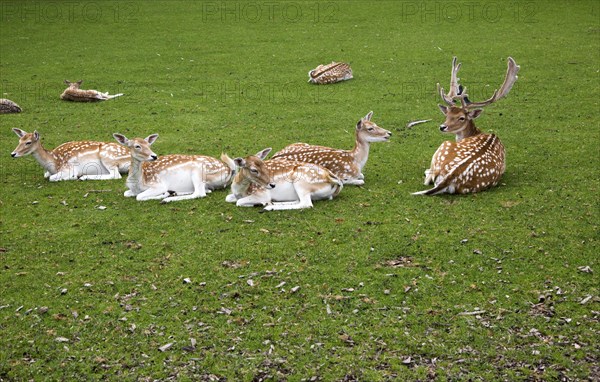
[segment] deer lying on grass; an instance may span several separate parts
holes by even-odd
[[[235,164],[239,167],[239,171],[235,176],[231,186],[232,193],[226,197],[226,202],[236,202],[236,206],[245,206],[250,207],[260,205],[266,206],[263,210],[284,210],[310,208],[313,200],[329,200],[338,195],[343,187],[342,182],[326,168],[313,164],[295,162],[282,159],[263,161],[272,149],[267,148],[253,156],[234,159]]]
[[[352,79],[353,75],[352,70],[349,64],[341,62],[331,62],[330,64],[320,65],[316,68],[308,72],[309,80],[307,82],[317,84],[330,84],[346,80]]]
[[[304,143],[296,143],[288,146],[273,155],[272,159],[284,159],[302,162],[318,164],[328,169],[347,185],[364,185],[364,177],[362,170],[366,163],[369,155],[370,143],[388,141],[392,134],[390,131],[381,128],[371,121],[373,112],[371,111],[357,123],[356,130],[355,147],[351,150],[336,149],[322,146],[311,145]]]
[[[53,150],[46,150],[41,144],[39,132],[28,133],[18,128],[12,129],[19,138],[19,144],[11,154],[12,157],[17,158],[31,154],[45,170],[44,177],[52,181],[73,180],[77,179],[84,180],[97,180],[120,179],[121,173],[125,173],[129,170],[130,158],[129,151],[115,143],[110,143],[90,141],[80,141],[64,143]]]
[[[11,100],[2,98],[1,100],[0,98],[0,114],[20,113],[22,110],[20,106]]]
[[[80,89],[80,85],[82,84],[83,80],[72,82],[67,80],[63,81],[68,85],[68,88],[64,90],[60,97],[63,100],[78,102],[95,102],[107,100],[115,98],[124,95],[121,93],[113,95],[109,95],[108,92],[104,93],[96,90],[84,90]]]
[[[159,157],[152,151],[150,146],[157,140],[159,134],[153,134],[144,139],[139,138],[129,139],[119,133],[112,134],[119,143],[129,148],[131,156],[131,164],[126,184],[129,189],[123,195],[129,197],[135,196],[138,201],[162,199],[162,203],[199,198],[204,197],[214,189],[228,187],[235,170],[235,162],[225,154],[221,155],[221,161],[211,157],[199,155],[167,155]]]
[[[517,74],[520,68],[510,56],[508,60],[508,66],[503,85],[488,100],[480,102],[471,102],[466,93],[466,89],[459,85],[457,75],[461,65],[456,63],[456,57],[453,57],[451,79],[449,91],[446,95],[438,83],[439,92],[442,99],[447,105],[437,105],[446,117],[445,122],[439,127],[442,132],[456,134],[456,142],[447,141],[441,144],[433,156],[431,166],[425,173],[426,177],[424,184],[434,184],[433,188],[424,191],[413,193],[413,195],[434,195],[444,193],[472,193],[482,191],[497,184],[505,170],[505,150],[497,135],[482,133],[475,125],[474,120],[483,112],[481,108],[493,103],[507,95],[517,79]],[[460,100],[460,106],[454,105],[456,100]]]

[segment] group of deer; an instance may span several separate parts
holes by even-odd
[[[43,148],[37,131],[29,133],[19,129],[12,129],[19,137],[19,144],[11,154],[14,158],[32,154],[46,171],[45,176],[51,181],[79,179],[84,180],[120,179],[122,174],[128,173],[126,197],[135,197],[139,201],[157,199],[165,203],[180,200],[200,198],[216,189],[231,186],[231,193],[226,198],[226,202],[234,202],[239,206],[265,206],[265,210],[298,209],[312,207],[312,201],[331,199],[338,195],[344,185],[364,185],[363,168],[367,162],[370,143],[390,140],[391,133],[372,122],[372,111],[358,121],[355,134],[355,146],[351,151],[300,143],[289,145],[266,160],[272,148],[265,149],[254,155],[232,159],[224,153],[219,159],[201,155],[156,155],[150,146],[157,140],[158,133],[144,138],[129,139],[121,134],[113,134],[119,144],[88,141],[68,142],[50,151]],[[430,167],[426,172],[425,184],[434,184],[434,188],[414,194],[465,193],[476,192],[497,184],[505,169],[504,147],[494,134],[485,134],[475,127],[473,120],[481,114],[481,108],[507,95],[517,78],[519,67],[510,56],[503,86],[484,102],[470,102],[465,88],[458,84],[457,73],[460,67],[453,58],[450,89],[447,95],[438,83],[440,95],[448,106],[438,105],[447,118],[439,130],[456,135],[456,142],[443,142],[434,155]]]

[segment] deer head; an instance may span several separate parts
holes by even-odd
[[[81,84],[82,84],[83,80],[80,80],[76,82],[71,82],[67,80],[64,80],[64,83],[68,85],[71,88],[75,89],[79,89]]]
[[[368,142],[379,142],[388,141],[392,134],[391,132],[380,127],[373,122],[370,121],[373,115],[373,110],[364,117],[360,119],[356,126],[357,135],[361,138]]]
[[[268,168],[266,166],[263,161],[271,151],[271,148],[266,148],[255,155],[244,158],[239,157],[234,159],[235,164],[240,168],[239,174],[242,178],[246,179],[252,183],[271,190],[276,185],[272,183]]]
[[[40,136],[36,130],[32,133],[28,133],[22,130],[17,128],[12,128],[13,132],[19,137],[19,143],[16,147],[11,154],[11,156],[16,158],[28,155],[36,151],[40,144],[39,140]]]
[[[117,142],[129,148],[132,158],[141,161],[154,161],[159,157],[152,151],[150,146],[155,142],[158,137],[158,134],[153,134],[149,136],[144,139],[139,138],[129,139],[123,135],[118,133],[112,134],[117,141]]]
[[[438,82],[437,86],[440,96],[447,105],[438,105],[443,114],[446,116],[446,121],[439,127],[442,132],[457,134],[457,138],[463,132],[470,129],[475,129],[473,120],[479,116],[483,110],[481,108],[493,103],[507,95],[518,78],[517,74],[520,68],[516,63],[512,57],[508,57],[508,65],[506,75],[503,83],[499,90],[495,90],[491,98],[481,102],[474,102],[470,101],[466,92],[466,88],[459,84],[459,79],[457,75],[462,63],[457,63],[457,58],[453,57],[452,64],[450,86],[447,94]],[[455,104],[456,101],[460,101],[460,106]]]

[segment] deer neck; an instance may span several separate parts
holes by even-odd
[[[52,151],[46,150],[40,142],[38,149],[32,152],[32,156],[36,159],[41,166],[52,175],[57,173],[59,167],[59,161],[55,154]]]
[[[143,161],[135,159],[132,154],[131,164],[129,170],[127,179],[126,184],[129,189],[133,191],[141,192],[143,181]]]
[[[477,128],[472,120],[469,120],[469,121],[466,127],[462,130],[456,133],[456,141],[459,142],[466,138],[474,136],[481,134],[481,130]]]
[[[232,193],[239,199],[243,197],[248,195],[249,193],[248,191],[252,183],[248,178],[242,176],[241,172],[238,172],[235,176],[231,186]]]
[[[370,143],[366,139],[362,138],[357,131],[355,142],[355,146],[352,151],[352,155],[354,159],[354,161],[359,167],[362,170],[368,159],[369,153]]]

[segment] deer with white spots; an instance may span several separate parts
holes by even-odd
[[[12,129],[19,138],[19,144],[10,155],[15,158],[21,157],[31,154],[45,170],[44,177],[52,181],[75,180],[100,180],[121,179],[121,174],[128,173],[130,162],[130,156],[128,150],[115,143],[111,143],[91,141],[77,141],[64,143],[53,150],[46,150],[42,145],[38,131],[29,133],[17,128]]]
[[[322,146],[311,145],[304,143],[296,143],[288,146],[273,155],[272,159],[285,159],[295,161],[318,164],[330,170],[338,178],[342,180],[345,185],[364,185],[364,177],[362,170],[368,160],[370,144],[372,142],[384,142],[389,140],[392,134],[391,132],[380,127],[371,121],[373,113],[371,110],[365,117],[360,119],[356,126],[355,139],[355,147],[351,150],[336,149]]]
[[[200,155],[169,155],[159,156],[153,152],[150,146],[157,140],[159,134],[153,134],[144,139],[140,138],[129,139],[120,133],[112,134],[118,142],[129,149],[131,156],[131,163],[126,184],[128,189],[123,195],[127,197],[136,197],[137,201],[154,200],[159,200],[163,203],[200,198],[215,189],[228,187],[235,170],[235,162],[225,154],[221,155],[221,161],[212,157]]]
[[[72,82],[67,80],[63,81],[68,85],[68,88],[64,90],[60,97],[63,100],[77,102],[95,102],[107,100],[115,98],[123,95],[122,93],[111,95],[107,92],[103,93],[96,90],[86,90],[80,89],[80,85],[82,84],[83,80]]]
[[[412,195],[433,195],[445,193],[451,194],[458,193],[464,194],[482,191],[490,187],[497,185],[505,170],[505,150],[497,135],[484,133],[475,126],[474,120],[483,112],[480,108],[491,104],[507,95],[517,79],[517,74],[520,68],[510,56],[508,60],[508,66],[505,78],[500,90],[496,90],[490,98],[481,102],[470,102],[465,88],[458,84],[459,79],[456,75],[462,64],[456,64],[456,57],[453,57],[451,79],[449,91],[447,95],[438,83],[439,92],[442,99],[447,105],[437,105],[446,117],[445,121],[440,127],[441,132],[455,134],[456,142],[447,141],[441,144],[433,156],[430,168],[425,171],[425,185],[435,184],[431,189],[414,193]],[[454,104],[459,100],[460,106]]]
[[[303,163],[280,159],[264,160],[272,148],[267,148],[253,156],[234,159],[235,164],[240,168],[231,185],[231,193],[226,198],[226,202],[236,202],[237,206],[251,207],[256,206],[266,206],[263,210],[281,210],[300,209],[313,207],[312,200],[329,200],[338,195],[344,185],[337,177],[324,167],[315,164]]]

